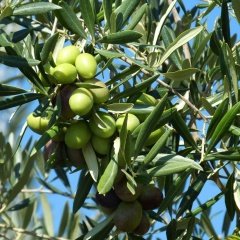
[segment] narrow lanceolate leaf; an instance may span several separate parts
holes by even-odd
[[[240,8],[239,1],[237,0],[232,0],[232,7],[234,11],[236,17],[239,23],[240,23]]]
[[[95,51],[101,55],[109,59],[114,58],[119,58],[124,56],[124,54],[122,53],[111,51],[107,50],[103,50],[97,49],[95,47]]]
[[[61,218],[60,218],[61,220],[59,226],[58,232],[58,236],[62,236],[64,233],[67,227],[70,217],[70,213],[69,206],[68,202],[65,202]]]
[[[83,20],[84,20],[84,24],[86,25],[93,40],[95,39],[95,27],[94,29],[95,23],[95,17],[93,9],[91,4],[89,0],[80,0],[79,3],[80,8]]]
[[[108,104],[107,107],[108,111],[116,114],[119,113],[119,114],[128,112],[133,108],[134,104],[132,103],[111,103],[113,104]]]
[[[138,40],[138,39],[142,37],[142,34],[138,32],[130,30],[126,30],[119,32],[110,34],[105,36],[101,39],[98,41],[101,43],[121,44],[132,42],[134,42]]]
[[[45,194],[41,194],[40,196],[42,208],[43,210],[43,215],[44,225],[47,231],[48,235],[53,236],[54,236],[54,232],[53,219],[52,211],[50,210],[52,210],[48,201],[48,199]]]
[[[31,3],[23,4],[18,7],[15,8],[13,12],[13,15],[31,15],[40,14],[55,10],[60,9],[61,9],[61,7],[55,4],[48,2],[37,2],[35,3]]]
[[[223,116],[227,111],[228,110],[229,98],[225,98],[222,102],[218,107],[215,112],[213,116],[213,118],[212,118],[207,131],[206,139],[209,140],[214,132],[215,132],[216,127],[219,122],[222,118]]]
[[[93,240],[106,239],[109,233],[113,227],[114,225],[112,221],[113,218],[113,214],[109,216],[101,222],[97,224],[84,236],[83,240]]]
[[[234,192],[234,188],[233,188],[235,180],[234,173],[232,173],[228,179],[226,186],[225,199],[225,203],[228,215],[231,220],[233,220],[235,215],[235,207]]]
[[[171,205],[173,204],[175,198],[176,199],[181,193],[182,195],[182,189],[185,184],[186,181],[190,173],[189,171],[186,171],[181,174],[175,179],[173,184],[167,193],[165,197],[161,203],[161,204],[157,213],[159,215],[164,211]]]
[[[15,68],[30,66],[35,66],[39,64],[40,62],[40,61],[33,59],[29,59],[18,56],[10,55],[0,55],[0,63],[4,64],[11,67],[17,67]]]
[[[177,213],[177,217],[179,217],[188,209],[189,211],[192,207],[193,203],[196,199],[200,193],[205,184],[205,183],[207,180],[207,174],[204,172],[200,172],[197,176],[195,180],[191,183],[191,185],[188,189],[184,194],[180,204],[179,209]]]
[[[113,156],[105,170],[99,181],[98,186],[97,184],[97,189],[100,194],[104,194],[108,192],[112,187],[115,179],[117,175],[118,169],[118,165],[117,158]]]
[[[225,42],[230,46],[231,46],[231,42],[230,29],[229,12],[228,8],[228,4],[226,0],[224,0],[222,1],[221,12],[221,18],[222,32]]]
[[[54,12],[59,21],[64,27],[81,37],[85,39],[87,38],[84,28],[82,27],[82,23],[80,22],[72,8],[65,2],[61,2],[60,5],[63,8]]]
[[[89,172],[85,171],[87,170],[82,170],[79,178],[77,190],[74,200],[73,205],[73,213],[76,213],[83,205],[86,199],[86,198],[90,191],[93,184],[93,180]]]
[[[146,3],[142,5],[135,13],[132,17],[130,22],[129,23],[126,28],[126,30],[133,30],[137,25],[140,21],[146,12],[148,7],[148,4]]]
[[[44,97],[44,95],[35,93],[26,93],[15,96],[6,98],[0,100],[0,110],[2,110],[14,107],[19,106],[21,105],[35,100]]]
[[[147,138],[155,127],[157,122],[161,116],[164,110],[166,103],[168,95],[169,94],[165,94],[165,95],[156,106],[155,108],[146,119],[143,124],[137,137],[135,147],[134,155],[136,158],[144,145]]]
[[[50,53],[53,52],[54,49],[57,43],[59,35],[59,33],[55,33],[55,34],[48,38],[44,44],[42,50],[40,54],[42,62],[42,64],[45,64],[47,61]]]
[[[161,74],[164,76],[167,78],[168,78],[175,81],[189,80],[190,77],[197,72],[201,71],[199,70],[201,69],[193,68],[190,68],[186,69],[173,72],[168,72]]]
[[[6,96],[15,95],[19,94],[26,93],[26,90],[16,87],[4,84],[0,84],[0,96]]]
[[[148,174],[149,174],[154,177],[165,176],[171,174],[177,173],[188,169],[193,169],[202,170],[202,167],[196,162],[191,159],[183,157],[179,155],[171,154],[158,154],[153,161],[153,162],[155,166],[154,167],[147,170]]]
[[[85,146],[82,150],[86,164],[87,164],[90,174],[95,182],[97,182],[98,176],[98,162],[97,157],[94,150],[93,149],[92,145],[90,143]]]
[[[238,102],[222,117],[220,121],[216,126],[214,133],[213,133],[207,148],[206,155],[210,152],[221,139],[224,135],[229,129],[235,118],[237,114],[240,110],[240,102]]]
[[[110,0],[103,0],[102,2],[103,6],[104,16],[106,23],[107,26],[109,26],[107,27],[111,29],[111,22],[110,18],[111,20],[112,8],[112,2],[114,1]]]
[[[193,147],[196,149],[198,149],[198,148],[188,127],[179,112],[175,111],[173,115],[172,116],[171,121],[173,125],[173,126],[176,130],[181,136],[187,142]]]
[[[168,129],[158,140],[151,149],[146,156],[144,160],[145,165],[146,164],[152,161],[157,155],[165,145],[166,142],[169,137],[172,133],[172,132],[173,131]]]
[[[114,11],[116,23],[116,31],[118,31],[124,27],[128,20],[131,16],[131,15],[138,5],[139,4],[139,0],[135,0],[127,1],[129,0],[124,0],[120,6]]]
[[[199,27],[198,27],[187,30],[179,35],[167,48],[161,58],[158,64],[161,65],[174,51],[189,41],[200,33],[203,29],[203,27],[201,26]]]

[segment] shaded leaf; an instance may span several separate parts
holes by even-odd
[[[24,93],[26,93],[26,90],[16,87],[9,85],[4,84],[0,84],[0,96],[7,96],[19,94]]]
[[[85,39],[87,38],[84,28],[83,29],[82,24],[71,7],[71,6],[66,3],[66,2],[60,2],[60,6],[63,8],[61,10],[57,10],[56,9],[55,14],[59,21],[64,27],[81,37]]]
[[[75,213],[81,208],[84,203],[86,198],[90,191],[93,184],[93,180],[89,172],[85,171],[87,170],[82,170],[80,174],[80,175],[78,183],[77,190],[73,203],[73,213]]]
[[[110,18],[111,20],[112,8],[112,0],[103,0],[102,2],[103,6],[104,16],[106,21],[106,25],[111,29],[111,22]]]
[[[101,55],[105,57],[110,59],[113,58],[119,58],[124,56],[124,54],[122,53],[112,51],[106,50],[100,49],[102,50],[98,49],[95,48],[95,51]]]
[[[126,30],[119,32],[110,34],[105,36],[98,41],[101,43],[105,43],[118,44],[122,44],[132,42],[138,41],[137,40],[142,37],[142,34],[138,32],[130,30]]]
[[[4,64],[11,67],[17,67],[15,68],[30,66],[35,66],[39,64],[40,62],[40,61],[33,59],[29,59],[18,56],[10,55],[0,55],[0,63]]]
[[[240,8],[239,1],[237,0],[232,0],[232,7],[234,11],[236,17],[239,23],[240,23]]]

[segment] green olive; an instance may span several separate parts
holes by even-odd
[[[67,46],[61,49],[58,54],[56,60],[56,65],[58,65],[64,63],[69,63],[73,65],[74,65],[77,57],[80,53],[80,51],[76,46],[72,45],[68,46]]]
[[[97,69],[97,63],[93,55],[92,55],[88,53],[81,53],[81,54],[77,56],[75,63],[76,68],[80,77],[84,79],[90,79],[94,77],[96,73]]]
[[[87,123],[84,121],[82,120],[78,122],[73,124],[66,130],[65,137],[65,142],[68,147],[74,149],[80,149],[84,147],[90,140],[91,136],[91,132],[88,127]]]
[[[96,79],[93,79],[85,81],[85,83],[90,83],[100,87],[102,88],[89,88],[89,90],[92,94],[93,96],[94,102],[98,104],[106,102],[109,98],[110,94],[108,89],[106,85],[102,81],[94,80]]]
[[[72,83],[76,80],[77,76],[77,71],[75,67],[71,64],[67,63],[62,63],[64,64],[57,65],[53,70],[53,77],[55,78],[55,82],[61,84],[68,84]]]
[[[89,113],[93,106],[93,97],[92,95],[87,89],[83,88],[79,88],[75,90],[74,90],[69,99],[69,104],[70,108],[74,113],[79,115],[82,116],[87,114],[88,113]]]
[[[134,114],[128,113],[127,124],[127,130],[131,132],[132,132],[140,125],[140,121],[139,120]],[[122,115],[117,119],[116,124],[118,131],[120,132],[124,122],[125,116],[125,114]]]
[[[103,112],[97,112],[97,114],[94,114],[90,119],[89,125],[92,132],[96,135],[103,138],[108,138],[112,136],[115,133],[116,129],[116,125],[115,120],[109,113]]]
[[[91,142],[94,149],[98,154],[105,155],[109,153],[111,145],[111,139],[109,138],[104,138],[94,135],[93,135],[91,139]]]
[[[44,117],[40,116],[33,112],[34,113],[30,113],[27,118],[27,124],[30,129],[36,133],[41,134],[45,132],[48,128],[49,120],[50,120],[50,116],[48,114],[45,116]]]

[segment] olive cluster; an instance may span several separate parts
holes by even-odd
[[[150,184],[145,185],[138,182],[134,195],[127,186],[127,179],[123,177],[119,182],[115,184],[114,189],[113,189],[104,195],[97,192],[96,195],[96,201],[104,212],[109,213],[113,213],[113,221],[118,230],[125,232],[133,233],[139,235],[143,235],[148,232],[151,225],[151,221],[147,211],[155,209],[159,207],[163,199],[163,195],[160,189],[155,186],[156,185]]]

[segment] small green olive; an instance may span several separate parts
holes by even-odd
[[[96,135],[103,138],[108,138],[112,136],[115,133],[116,129],[116,125],[115,120],[109,113],[103,112],[97,112],[97,114],[94,114],[90,119],[89,125],[92,132]]]
[[[27,124],[31,130],[35,132],[36,133],[41,134],[45,132],[48,128],[49,121],[50,117],[49,115],[43,116],[45,117],[40,116],[33,112],[34,113],[30,113],[27,118]]]
[[[139,120],[134,114],[128,113],[127,126],[127,130],[131,132],[132,132],[139,126],[140,122]],[[116,124],[118,131],[120,132],[124,122],[125,116],[125,114],[122,115],[117,119]]]
[[[88,127],[87,123],[84,121],[82,120],[78,122],[73,124],[66,130],[65,137],[65,142],[68,147],[74,149],[80,149],[84,147],[90,140],[91,136],[91,132]]]
[[[94,80],[96,79],[93,79],[85,81],[85,83],[90,83],[100,87],[102,88],[89,88],[89,90],[92,94],[93,96],[94,102],[98,104],[106,102],[109,98],[110,94],[108,89],[106,85],[102,81]]]
[[[69,99],[69,104],[70,108],[74,113],[79,115],[82,116],[87,114],[88,113],[89,113],[93,106],[93,99],[92,95],[87,89],[83,88],[79,88],[75,90],[74,90]]]
[[[88,53],[81,53],[81,54],[77,56],[75,63],[76,68],[80,77],[84,79],[90,79],[94,77],[96,73],[97,69],[97,63],[93,55],[92,55]]]
[[[56,65],[58,65],[64,63],[69,63],[73,65],[74,65],[77,57],[80,53],[79,47],[78,49],[76,46],[72,45],[68,46],[67,46],[61,49],[58,54],[56,60]]]
[[[55,78],[55,82],[61,84],[68,84],[72,83],[76,80],[77,76],[77,72],[76,67],[71,64],[67,63],[63,63],[61,64],[56,66],[53,70],[53,77]]]
[[[94,135],[93,135],[91,139],[91,142],[94,149],[98,154],[105,155],[109,153],[111,145],[111,139],[109,138],[104,138]]]

